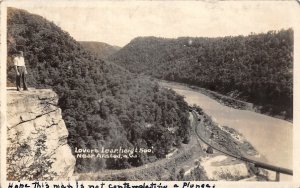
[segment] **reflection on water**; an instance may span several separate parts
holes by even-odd
[[[279,119],[253,112],[244,110],[238,110],[222,105],[214,100],[196,91],[191,90],[189,87],[167,83],[161,83],[165,86],[174,89],[179,94],[185,96],[185,99],[190,105],[195,104],[199,105],[207,114],[211,116],[213,120],[221,125],[225,125],[234,129],[241,133],[267,161],[270,164],[286,168],[292,169],[293,166],[292,161],[292,155],[293,143],[292,145],[293,128],[292,123]],[[290,180],[292,177],[281,176],[283,180]]]

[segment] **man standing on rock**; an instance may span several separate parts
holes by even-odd
[[[26,83],[26,79],[25,75],[27,74],[26,66],[25,65],[25,61],[23,55],[23,51],[19,51],[19,52],[13,60],[15,68],[16,74],[16,81],[17,91],[20,91],[21,85],[21,81],[22,79],[23,87],[24,91],[28,90]]]

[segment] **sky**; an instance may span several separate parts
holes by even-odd
[[[266,32],[272,30],[277,30],[291,28],[296,23],[294,12],[299,10],[299,4],[295,1],[191,1],[104,1],[72,2],[68,1],[67,4],[59,2],[55,3],[29,3],[16,3],[14,6],[42,16],[56,24],[69,33],[74,38],[79,41],[98,41],[122,47],[128,43],[134,38],[140,36],[153,36],[169,38],[175,38],[183,36],[198,37],[211,37],[226,36],[247,35],[252,32],[257,33]]]

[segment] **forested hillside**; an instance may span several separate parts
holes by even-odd
[[[287,29],[289,30],[273,31],[263,34],[252,34],[248,36],[225,37],[213,38],[194,38],[186,37],[174,39],[170,39],[151,37],[139,37],[134,39],[127,45],[108,59],[125,67],[132,72],[150,75],[156,78],[196,85],[202,87],[253,103],[258,106],[259,110],[264,113],[271,115],[279,115],[284,118],[288,119],[292,119],[293,97],[293,29]]]
[[[68,144],[73,148],[101,149],[102,146],[106,148],[130,148],[137,147],[146,149],[153,148],[153,153],[145,154],[137,153],[137,158],[109,159],[77,159],[76,166],[77,172],[89,172],[105,168],[112,169],[128,168],[132,166],[138,166],[165,157],[172,147],[189,142],[189,135],[188,104],[173,91],[161,88],[157,84],[145,79],[141,79],[113,64],[109,64],[85,51],[80,44],[73,39],[68,33],[63,31],[54,24],[39,16],[17,9],[9,8],[7,25],[8,31],[8,83],[14,83],[15,75],[12,63],[12,56],[19,50],[23,50],[28,71],[28,81],[29,87],[44,88],[52,88],[59,96],[59,106],[62,110],[63,117],[69,132]],[[169,131],[171,127],[173,131]]]
[[[101,42],[83,41],[78,42],[87,50],[91,52],[95,55],[101,58],[101,59],[105,59],[111,55],[115,53],[122,48],[117,46],[112,46],[106,43]]]

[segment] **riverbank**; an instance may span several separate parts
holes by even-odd
[[[206,155],[202,156],[198,159],[199,163],[205,171],[209,180],[244,181],[268,181],[268,175],[267,171],[255,167],[254,165],[241,160],[241,157],[246,155],[255,158],[259,155],[252,145],[240,134],[234,130],[227,127],[220,126],[216,123],[198,106],[194,106],[193,109],[194,109],[192,113],[196,116],[199,121],[196,122],[195,128],[195,132],[200,141],[202,145],[203,150],[206,151]]]
[[[225,106],[205,95],[188,87],[177,84],[164,83],[164,87],[172,88],[177,93],[185,97],[186,102],[190,105],[196,104],[202,108],[204,112],[210,116],[214,122],[222,126],[226,126],[232,128],[242,134],[253,146],[264,159],[262,161],[273,165],[291,169],[293,168],[293,127],[292,123],[276,118],[275,118],[251,111],[232,108]],[[289,181],[292,179],[291,175],[280,179]]]
[[[193,91],[199,92],[209,97],[223,105],[236,109],[245,110],[251,111],[269,116],[291,122],[292,124],[292,119],[286,119],[285,116],[281,115],[273,115],[267,112],[263,112],[262,110],[262,106],[259,106],[249,102],[244,101],[228,96],[206,89],[196,86],[183,83],[171,82],[172,81],[162,80],[155,80],[162,86],[167,86],[171,84],[173,88],[177,88],[179,89],[183,87],[187,87]]]

